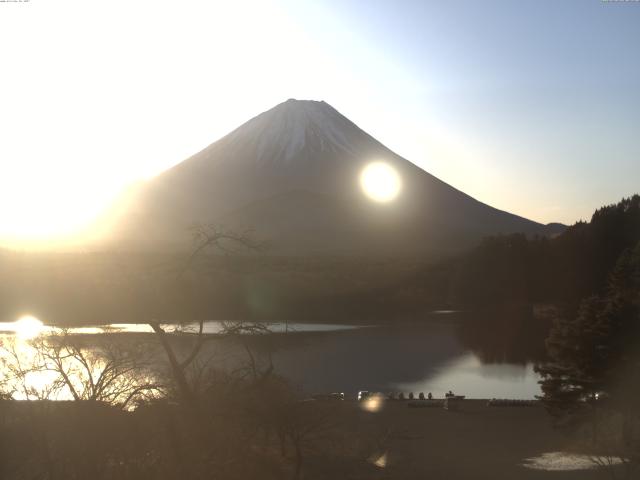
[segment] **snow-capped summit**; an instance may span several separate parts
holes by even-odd
[[[289,99],[271,109],[256,116],[184,163],[215,162],[220,150],[225,150],[225,162],[236,162],[239,157],[256,168],[265,167],[272,168],[298,166],[319,158],[316,154],[323,152],[335,155],[342,153],[347,156],[357,156],[363,140],[369,142],[373,139],[366,134],[329,104],[323,101]]]
[[[285,164],[290,162],[305,148],[321,151],[343,151],[353,153],[355,146],[350,144],[349,136],[356,127],[336,110],[324,101],[298,100],[290,99],[259,115],[231,133],[225,139],[225,143],[229,146],[251,147],[256,149],[255,161],[259,163],[274,159]]]
[[[188,241],[187,228],[195,222],[222,223],[235,228],[252,228],[259,237],[269,242],[274,254],[348,254],[403,255],[451,252],[472,244],[484,235],[510,232],[545,233],[545,226],[490,207],[453,188],[391,151],[325,102],[290,99],[256,116],[213,144],[150,181],[135,194],[135,198],[114,229],[114,240],[148,248]],[[358,180],[362,169],[373,161],[383,161],[392,166],[402,180],[402,192],[394,202],[383,206],[369,200],[361,191]]]

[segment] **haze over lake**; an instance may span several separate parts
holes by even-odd
[[[485,362],[461,337],[461,329],[467,323],[474,321],[473,314],[452,313],[431,314],[425,322],[390,325],[376,325],[285,323],[269,324],[270,334],[241,338],[213,338],[203,354],[213,356],[218,366],[230,370],[237,368],[247,361],[244,345],[249,345],[259,360],[265,363],[270,355],[276,371],[306,394],[344,392],[351,396],[360,390],[409,393],[432,392],[434,396],[441,397],[450,390],[470,398],[508,398],[531,399],[540,393],[532,359],[522,358],[517,360],[505,358],[499,361]],[[106,326],[69,328],[68,333],[85,337],[90,349],[92,336],[107,333],[125,337],[136,335],[143,341],[155,346],[152,327],[146,324],[113,324]],[[224,332],[225,322],[210,321],[205,323],[204,332],[213,335]],[[195,325],[180,326],[185,338],[195,332]],[[11,336],[12,323],[0,324],[2,335]],[[41,331],[42,335],[54,334],[61,329],[44,326]],[[167,332],[179,326],[164,325]]]

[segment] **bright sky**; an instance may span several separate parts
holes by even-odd
[[[604,2],[599,0],[463,1],[296,0],[170,1],[25,0],[21,3],[0,2],[0,241],[16,244],[73,234],[110,203],[125,186],[153,175],[195,153],[251,117],[289,98],[325,100],[396,152],[445,181],[484,202],[542,222],[586,220],[595,208],[640,190],[640,2]]]

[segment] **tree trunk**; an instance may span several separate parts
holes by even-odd
[[[150,325],[156,334],[168,358],[172,374],[181,398],[190,406],[195,406],[195,398],[186,378],[184,371],[176,357],[172,347],[167,339],[165,331],[156,323],[150,323]]]
[[[300,441],[294,442],[295,450],[295,463],[294,480],[299,480],[300,478],[303,458],[301,448]]]

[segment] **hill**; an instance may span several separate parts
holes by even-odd
[[[563,230],[558,224],[546,226],[488,206],[457,190],[391,151],[325,102],[301,101],[291,99],[259,115],[195,155],[135,189],[130,202],[119,214],[108,242],[112,246],[128,249],[161,249],[183,247],[188,237],[184,232],[195,223],[223,224],[234,229],[253,229],[258,237],[269,244],[270,252],[279,255],[387,255],[401,256],[453,254],[473,245],[481,238],[493,234],[521,233],[547,235]],[[397,199],[385,204],[374,202],[364,195],[359,185],[360,172],[372,161],[382,161],[394,168],[402,180],[402,189]]]

